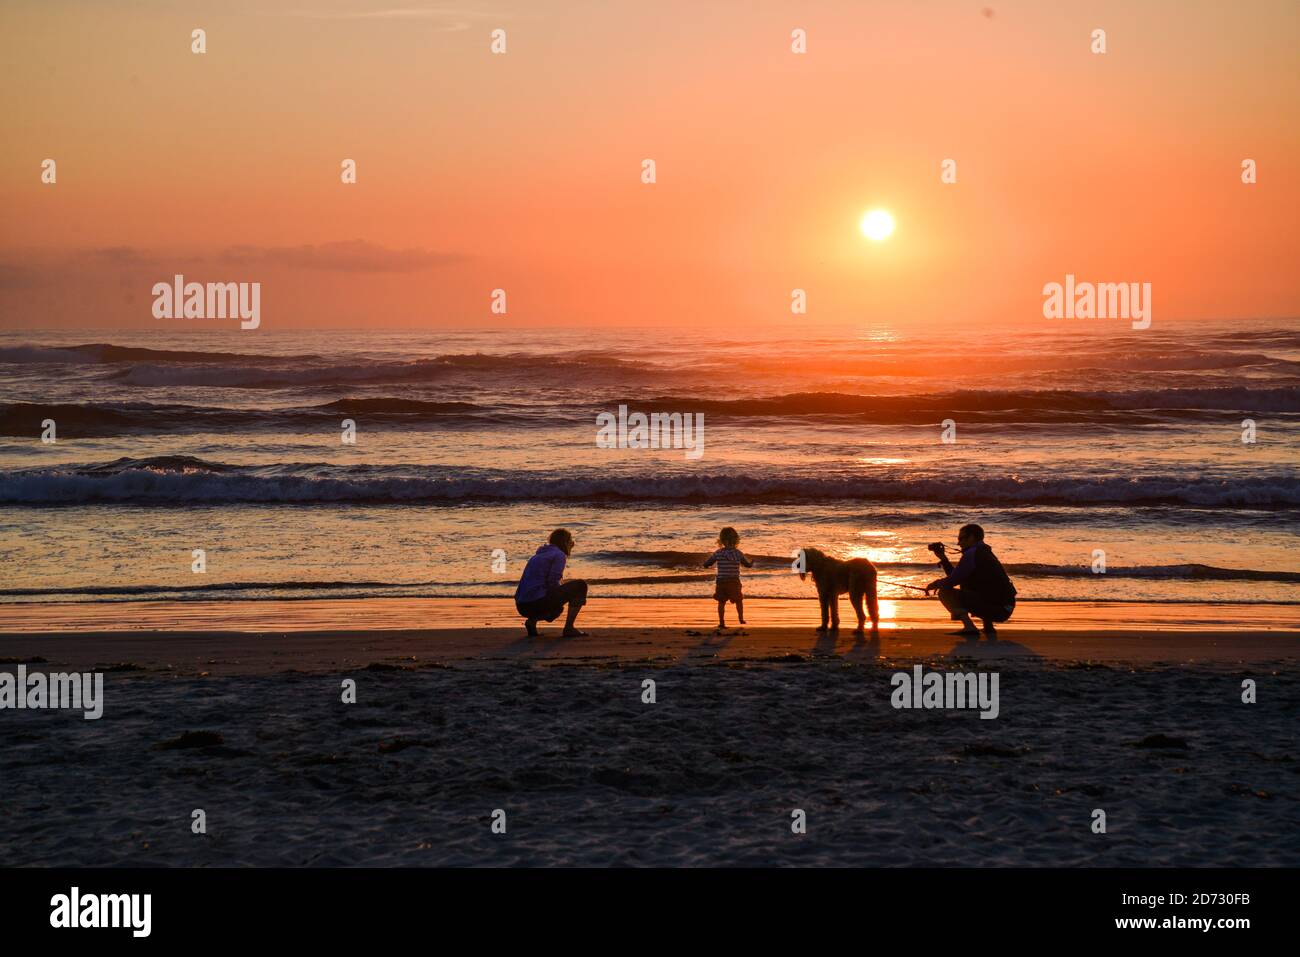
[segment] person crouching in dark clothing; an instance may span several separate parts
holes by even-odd
[[[576,617],[587,599],[587,583],[582,580],[562,581],[563,570],[575,544],[573,536],[565,529],[556,529],[550,534],[548,544],[541,546],[527,562],[515,594],[517,611],[525,620],[526,631],[529,637],[538,637],[537,621],[553,621],[567,608],[567,615],[562,635],[566,637],[579,637],[585,634],[575,627]]]
[[[963,553],[955,568],[946,555],[944,545],[937,543],[928,546],[938,558],[946,576],[936,580],[925,587],[926,594],[934,590],[954,621],[962,621],[963,629],[953,634],[965,637],[976,637],[980,634],[972,620],[972,616],[983,619],[985,635],[991,640],[996,638],[995,624],[1007,621],[1014,611],[1017,592],[1000,562],[985,542],[983,529],[978,524],[967,524],[960,529],[957,541]]]

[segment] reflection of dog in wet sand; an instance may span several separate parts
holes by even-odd
[[[860,558],[845,561],[833,558],[814,548],[805,548],[802,552],[804,570],[799,572],[801,580],[811,573],[817,589],[821,611],[821,624],[817,630],[826,632],[828,625],[833,630],[839,629],[838,595],[848,593],[858,619],[857,631],[864,632],[865,620],[863,601],[865,596],[872,624],[872,637],[879,637],[879,618],[877,594],[877,571],[869,560]]]

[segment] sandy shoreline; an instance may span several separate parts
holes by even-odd
[[[490,626],[374,630],[332,612],[345,625],[313,630],[122,630],[0,634],[0,671],[105,670],[103,718],[89,722],[73,711],[6,710],[0,776],[13,783],[0,822],[0,866],[319,866],[790,865],[821,866],[1297,866],[1299,632],[1223,626],[1240,611],[1211,606],[1182,610],[1198,626],[1121,628],[1121,614],[1090,630],[1061,624],[1087,615],[1089,608],[1051,606],[1057,626],[1005,626],[997,643],[960,641],[937,622],[886,629],[878,641],[815,634],[809,621],[715,637],[702,625],[668,624],[681,603],[628,603],[592,616],[588,638],[528,640],[495,602]],[[938,671],[998,672],[1001,698],[995,721],[970,710],[900,710],[891,705],[891,676],[916,664]],[[792,808],[807,812],[808,833],[791,834]],[[491,834],[491,814],[508,814],[508,835]],[[201,807],[209,833],[193,835],[190,815]],[[1258,684],[1258,704],[1241,701],[1245,678]],[[1090,830],[1097,808],[1109,816],[1105,836]],[[346,678],[355,680],[356,703],[341,700]],[[657,701],[643,700],[647,679],[656,682]],[[640,624],[608,623],[641,611]]]
[[[0,635],[21,632],[51,633],[129,631],[254,632],[408,630],[451,628],[515,628],[520,622],[510,598],[381,598],[346,599],[63,602],[0,603]],[[1102,630],[1249,631],[1300,631],[1300,606],[1268,603],[1039,602],[1023,601],[1006,630],[1095,631]],[[596,597],[591,598],[581,617],[582,630],[596,632],[625,627],[714,628],[717,608],[710,600],[666,598],[638,599]],[[811,596],[805,600],[749,598],[745,603],[750,626],[810,628],[818,622],[817,602]],[[948,618],[936,600],[880,600],[882,629],[950,627]],[[840,605],[842,623],[854,621],[846,598]],[[734,608],[728,608],[728,623],[736,624]]]
[[[286,671],[327,672],[396,664],[411,667],[440,662],[546,661],[729,660],[840,656],[851,660],[932,658],[1058,662],[1087,661],[1179,664],[1293,662],[1300,658],[1300,626],[1293,606],[1064,603],[1025,604],[1001,631],[997,642],[961,640],[949,634],[954,624],[937,619],[934,603],[910,603],[901,609],[886,607],[880,641],[867,641],[846,628],[834,635],[817,634],[813,603],[755,600],[749,608],[750,626],[714,636],[706,603],[677,601],[593,601],[580,619],[586,638],[562,639],[558,623],[543,627],[542,639],[526,639],[511,607],[503,600],[371,600],[360,601],[191,603],[159,602],[109,603],[90,606],[0,606],[0,661],[43,659],[52,668],[91,669],[98,665],[131,665],[140,671],[180,674],[261,674]]]
[[[563,639],[556,634],[531,641],[514,629],[468,629],[270,633],[213,632],[87,633],[53,635],[0,635],[0,668],[12,669],[19,661],[37,661],[50,670],[102,670],[183,675],[250,675],[286,672],[327,673],[364,669],[419,668],[443,664],[615,662],[770,661],[839,657],[849,661],[920,660],[1017,661],[1024,665],[1087,662],[1168,666],[1202,664],[1293,664],[1300,660],[1300,633],[1260,632],[1150,632],[1004,631],[996,642],[962,640],[935,629],[887,632],[879,641],[856,640],[851,632],[832,637],[815,635],[810,629],[766,628],[719,636],[696,629],[596,629],[585,638]]]

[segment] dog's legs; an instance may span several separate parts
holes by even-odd
[[[840,623],[838,604],[838,593],[832,591],[828,596],[828,601],[831,617],[831,630],[838,630]]]
[[[879,616],[878,601],[876,584],[873,580],[869,585],[867,592],[867,604],[872,624],[872,635],[877,638],[879,634]]]
[[[819,592],[819,599],[821,618],[821,623],[817,631],[826,631],[828,626],[829,610],[829,605],[827,597],[824,592]]]
[[[855,590],[850,593],[850,599],[857,618],[857,622],[856,631],[860,632],[864,631],[865,621],[865,615],[863,605],[864,592]]]

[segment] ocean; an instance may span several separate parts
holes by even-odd
[[[1294,322],[1241,320],[1131,330],[1124,324],[1051,323],[1036,329],[893,329],[879,323],[863,334],[796,329],[758,337],[660,330],[496,330],[407,332],[217,332],[171,323],[149,331],[0,333],[0,602],[512,595],[522,564],[555,526],[569,527],[577,539],[568,574],[588,579],[594,597],[710,597],[711,573],[698,567],[724,524],[736,527],[756,566],[744,576],[747,596],[808,599],[813,589],[790,570],[794,552],[805,545],[877,563],[884,597],[910,601],[938,573],[925,544],[955,541],[958,526],[978,521],[1026,600],[1300,603],[1300,563],[1295,559],[1300,513],[1300,334]],[[679,448],[600,448],[597,420],[622,405],[633,411],[703,415],[703,452],[697,459]],[[343,442],[345,419],[355,423],[355,445]],[[54,442],[41,441],[44,421],[54,420]]]

